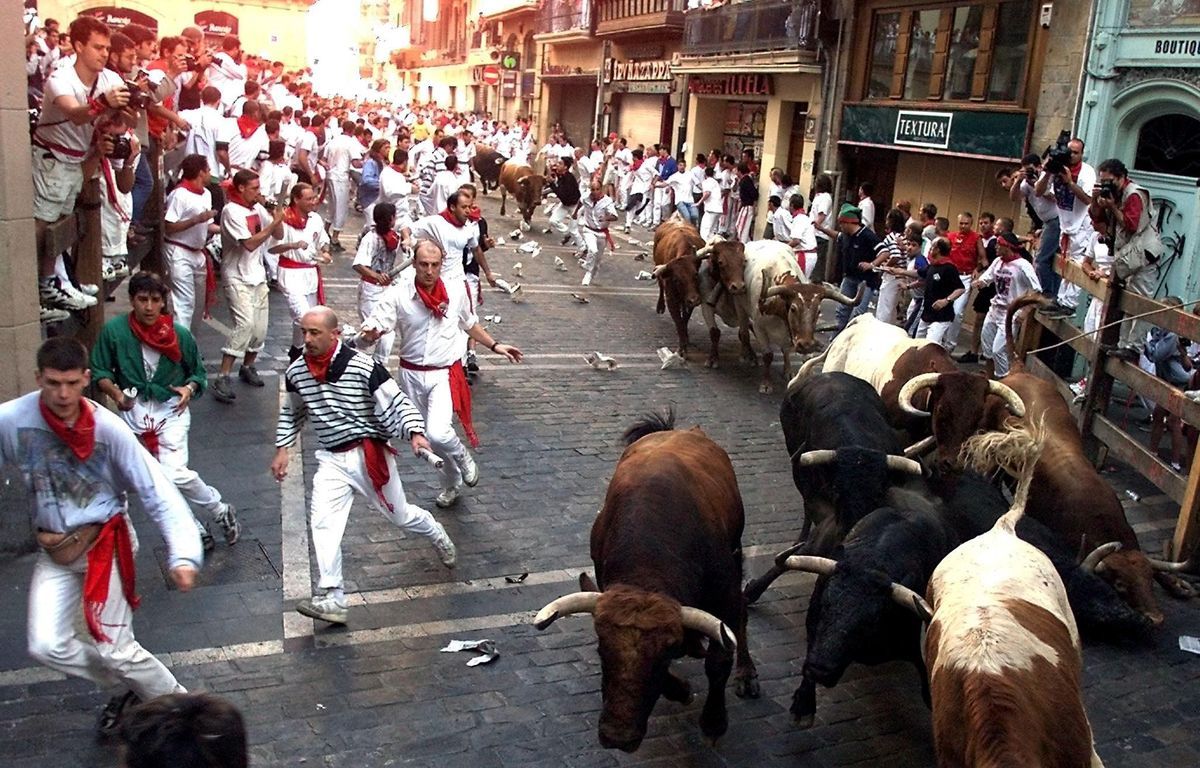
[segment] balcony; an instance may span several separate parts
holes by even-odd
[[[686,0],[596,0],[596,36],[602,36],[652,32],[681,32],[684,27],[684,10],[686,6]]]
[[[761,0],[759,1],[723,5],[710,10],[690,10],[685,16],[683,55],[688,58],[718,54],[737,54],[779,51],[815,51],[817,44],[817,28],[820,6],[820,0]]]
[[[588,39],[592,36],[593,20],[591,0],[545,0],[538,21],[538,30],[535,38],[540,41],[561,42],[568,42]]]

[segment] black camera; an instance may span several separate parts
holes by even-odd
[[[1069,131],[1061,131],[1055,144],[1047,149],[1046,156],[1045,169],[1052,175],[1058,175],[1071,165],[1071,153],[1069,147],[1071,136]]]
[[[108,157],[115,160],[128,160],[132,154],[132,146],[131,139],[128,135],[113,136],[113,148]]]
[[[185,54],[184,56],[186,69],[191,72],[196,72],[201,70],[201,68],[196,57],[191,54]]]
[[[1114,179],[1105,179],[1099,181],[1099,187],[1098,198],[1115,199],[1118,192],[1118,188]]]
[[[1024,174],[1027,181],[1031,184],[1035,183],[1039,177],[1039,170],[1035,167],[1029,167],[1025,169]]]
[[[129,96],[127,106],[133,109],[145,109],[154,102],[150,96],[141,90],[137,82],[128,80],[124,80]]]
[[[279,204],[273,199],[262,197],[259,202],[265,209],[272,213],[274,213]]]

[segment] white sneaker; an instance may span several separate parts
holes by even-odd
[[[434,523],[435,529],[434,535],[431,538],[431,544],[443,565],[448,568],[453,568],[456,563],[456,547],[443,526],[435,521]]]
[[[56,276],[39,280],[39,296],[41,305],[50,309],[80,310],[90,308],[98,302],[94,297],[87,296],[73,289],[69,292],[65,289],[63,283]]]
[[[64,281],[59,278],[59,289],[68,296],[71,300],[82,304],[86,307],[94,306],[98,303],[96,297],[83,292],[69,281]]]
[[[44,306],[40,306],[39,311],[39,319],[40,323],[44,324],[64,321],[70,317],[70,312],[63,309],[53,308]]]
[[[98,295],[99,291],[99,287],[97,285],[88,283],[80,283],[78,286],[78,290],[85,295],[94,297]]]
[[[335,624],[346,624],[348,617],[348,607],[338,603],[335,598],[329,595],[301,601],[296,608],[297,612],[307,617]]]
[[[476,463],[470,453],[464,450],[463,460],[457,463],[463,479],[463,483],[469,487],[475,487],[479,480],[479,471]]]
[[[458,488],[454,488],[444,489],[435,499],[435,503],[438,508],[445,509],[449,508],[456,504],[460,495]]]

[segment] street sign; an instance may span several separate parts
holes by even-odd
[[[506,70],[515,70],[519,68],[520,64],[520,59],[519,55],[513,52],[506,52],[502,54],[500,63],[501,67]]]
[[[500,72],[499,68],[493,65],[487,65],[482,68],[481,79],[482,83],[490,86],[494,86],[500,83]]]

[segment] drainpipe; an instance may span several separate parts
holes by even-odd
[[[1086,90],[1090,84],[1089,61],[1092,51],[1094,41],[1096,20],[1098,11],[1099,0],[1095,0],[1091,4],[1086,38],[1081,63],[1081,72],[1078,80],[1080,87],[1077,95],[1073,117],[1076,123],[1077,136],[1083,136],[1083,117],[1082,112]]]
[[[834,53],[832,67],[828,68],[825,75],[827,86],[823,99],[822,112],[824,126],[823,139],[819,147],[824,168],[813,167],[814,174],[830,171],[837,172],[840,168],[840,161],[834,138],[835,134],[840,131],[840,115],[835,108],[840,102],[838,95],[846,78],[850,57],[842,55],[846,44],[847,30],[853,27],[854,7],[851,2],[842,2],[844,12],[839,22],[837,47]],[[839,199],[840,187],[840,174],[836,174],[835,202]],[[828,72],[831,68],[833,76],[829,77]],[[828,66],[828,57],[824,61]]]

